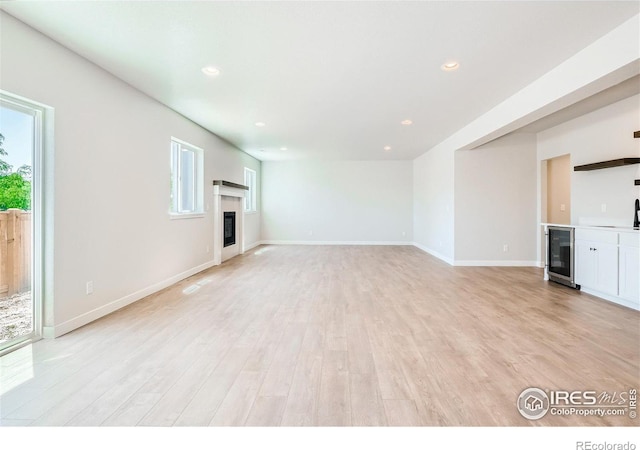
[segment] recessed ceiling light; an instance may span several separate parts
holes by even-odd
[[[209,76],[216,76],[220,74],[220,70],[212,66],[206,66],[201,69],[203,73]]]
[[[453,61],[445,63],[441,67],[441,69],[445,71],[451,71],[455,70],[459,68],[459,63],[454,61]]]
[[[257,122],[256,121],[255,126],[259,127],[263,127],[266,126],[266,123],[262,122]]]
[[[400,124],[405,125],[411,125],[413,123],[412,120],[406,119],[400,122],[402,123]]]
[[[390,151],[391,149],[391,147],[389,146],[385,146],[383,149],[386,151]]]
[[[281,147],[280,150],[283,151],[287,151],[287,147]]]

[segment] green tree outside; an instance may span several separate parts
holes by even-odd
[[[11,173],[11,174],[0,176],[0,210],[5,210],[11,208],[16,208],[24,210],[31,210],[31,205],[30,204],[31,182],[23,179],[21,175],[17,173]]]
[[[0,210],[4,210],[12,208],[27,210],[31,210],[31,167],[26,165],[22,166],[14,173],[11,172],[12,166],[2,159],[0,159]],[[0,133],[0,156],[7,156],[7,151],[3,148],[4,136]]]

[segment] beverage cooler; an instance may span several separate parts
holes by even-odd
[[[550,280],[573,288],[577,288],[575,281],[574,235],[575,229],[571,227],[549,226],[547,229],[547,272]]]

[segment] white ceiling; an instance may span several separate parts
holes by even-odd
[[[11,1],[0,5],[6,11],[245,151],[262,160],[317,158],[367,160],[415,158],[638,12],[639,2],[584,1],[492,2],[275,2],[149,1],[137,2],[101,1]],[[445,73],[439,67],[448,60],[460,61],[460,70]],[[210,64],[222,71],[215,79],[205,76],[199,69]],[[401,120],[413,119],[413,126],[401,126]],[[268,124],[261,129],[254,125],[258,120]],[[387,144],[393,148],[387,153],[383,149]]]

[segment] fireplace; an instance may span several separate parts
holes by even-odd
[[[236,211],[230,212],[226,211],[224,214],[224,231],[223,229],[224,237],[223,246],[226,247],[236,244]]]
[[[244,253],[243,222],[243,200],[248,187],[234,183],[222,180],[213,180],[213,240],[213,264],[217,265],[236,256]]]

